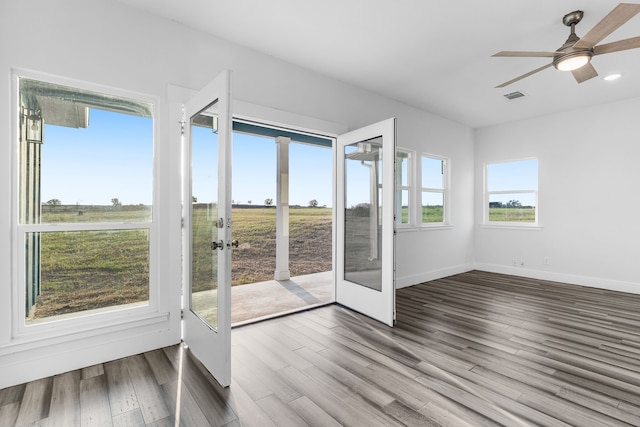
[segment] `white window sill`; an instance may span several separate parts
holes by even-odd
[[[22,327],[9,343],[0,346],[0,356],[7,353],[32,349],[47,343],[58,343],[76,340],[89,334],[94,335],[106,334],[136,328],[166,323],[170,317],[170,313],[153,311],[149,306],[130,309],[114,310],[104,314],[79,316],[65,321],[53,321],[27,327]]]
[[[413,232],[433,231],[448,230],[452,229],[454,225],[448,224],[440,224],[436,225],[432,225],[412,226],[397,226],[396,230],[398,233]]]
[[[516,230],[539,231],[543,231],[543,226],[536,224],[529,224],[507,223],[497,223],[493,224],[480,224],[479,227],[485,229],[501,229]]]

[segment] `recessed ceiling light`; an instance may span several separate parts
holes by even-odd
[[[623,75],[619,73],[613,73],[615,74],[611,74],[604,77],[603,79],[607,81],[613,81],[619,79]]]

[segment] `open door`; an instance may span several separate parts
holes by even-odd
[[[395,119],[390,119],[341,135],[337,139],[337,238],[336,301],[341,304],[393,327],[395,319],[395,227],[394,210],[395,178]]]
[[[231,339],[230,316],[231,294],[231,118],[230,109],[230,73],[225,71],[194,96],[184,106],[184,170],[189,179],[185,179],[184,193],[184,252],[183,339],[190,349],[222,386],[229,386],[231,378],[230,357]]]

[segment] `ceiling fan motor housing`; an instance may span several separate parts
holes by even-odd
[[[578,10],[569,13],[564,16],[562,22],[563,20],[564,25],[571,27],[573,25],[575,25],[579,23],[582,19],[584,15],[583,11]]]

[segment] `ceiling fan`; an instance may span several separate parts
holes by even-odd
[[[595,45],[606,37],[640,12],[640,4],[621,3],[617,6],[588,32],[580,39],[575,33],[575,26],[583,19],[584,12],[579,10],[566,14],[562,20],[565,25],[571,28],[571,32],[565,43],[554,52],[516,51],[501,51],[491,56],[496,57],[549,57],[554,59],[550,63],[499,85],[495,88],[502,88],[552,66],[559,70],[571,72],[579,84],[598,75],[595,69],[590,62],[593,56],[636,48],[640,48],[640,36],[600,45]]]

